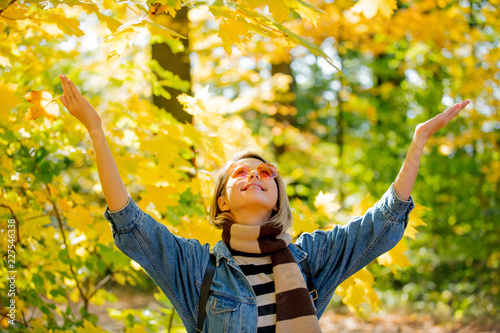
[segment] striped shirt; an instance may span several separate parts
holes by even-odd
[[[257,297],[258,315],[258,328],[257,333],[266,333],[275,332],[276,328],[276,302],[274,280],[271,257],[271,254],[261,254],[247,253],[234,250],[230,250],[236,263],[242,270],[253,289]]]

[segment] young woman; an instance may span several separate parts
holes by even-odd
[[[207,314],[202,332],[320,332],[319,320],[339,284],[382,254],[394,247],[402,237],[414,204],[411,194],[417,174],[423,148],[429,137],[456,116],[469,102],[465,101],[457,104],[417,127],[408,154],[396,179],[379,201],[362,216],[355,217],[347,225],[339,226],[328,232],[320,230],[302,234],[294,244],[287,230],[292,224],[292,216],[284,184],[278,170],[258,153],[247,151],[238,153],[220,169],[210,210],[210,223],[222,231],[222,240],[215,245],[213,251],[216,257],[216,268],[205,310]],[[209,261],[209,244],[202,245],[199,241],[177,236],[140,209],[130,197],[122,181],[104,136],[100,117],[71,81],[61,75],[64,94],[60,99],[69,112],[85,125],[90,134],[95,151],[99,175],[107,204],[104,214],[111,224],[116,246],[134,261],[138,262],[168,297],[179,314],[188,332],[197,332],[197,319],[201,286]],[[307,288],[304,274],[299,264],[303,259],[308,261],[317,295],[316,304]]]

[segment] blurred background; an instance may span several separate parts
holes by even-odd
[[[221,2],[52,0],[48,1],[2,1],[0,9],[0,241],[2,257],[1,276],[7,276],[7,220],[16,220],[16,325],[8,325],[7,279],[1,279],[0,331],[170,331],[185,331],[168,300],[141,268],[114,247],[110,226],[103,215],[106,204],[100,185],[91,142],[85,129],[55,98],[63,94],[58,75],[66,74],[101,115],[109,144],[128,191],[141,208],[178,235],[214,245],[220,238],[220,232],[208,225],[207,215],[217,170],[236,151],[247,146],[263,152],[281,171],[294,212],[294,236],[320,228],[327,230],[365,212],[384,194],[399,172],[417,126],[460,100],[471,100],[469,106],[427,142],[412,196],[418,207],[411,213],[408,234],[396,249],[341,285],[321,323],[325,331],[374,331],[378,322],[383,332],[429,330],[426,321],[445,331],[496,331],[500,326],[500,212],[498,187],[500,178],[500,1],[403,0],[276,1]],[[47,91],[51,95],[39,102],[36,116],[25,116],[32,104],[22,97],[31,91]]]

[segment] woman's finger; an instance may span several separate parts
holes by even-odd
[[[457,103],[453,105],[443,112],[445,114],[449,114],[456,110],[458,108],[459,104],[460,103]]]
[[[464,101],[460,103],[459,102],[458,106],[447,118],[448,121],[456,117],[460,111],[464,109],[470,102],[468,101]]]
[[[74,83],[70,80],[68,80],[69,82],[69,86],[71,90],[71,92],[76,99],[78,99],[81,94],[79,92],[77,88]]]
[[[70,91],[64,76],[62,75],[60,75],[60,79],[62,84],[63,92],[64,90],[64,95],[68,96],[68,95]]]
[[[67,92],[66,94],[65,92],[66,100],[68,101],[69,107],[73,109],[76,108],[78,102],[76,98],[76,96],[71,88],[70,81],[66,76],[63,76],[64,81],[66,86]]]
[[[64,95],[66,103],[65,107],[68,109],[71,107],[72,107],[72,99],[70,98],[71,94],[71,91],[67,81],[67,79],[64,75],[60,75],[60,78],[61,80],[64,93]]]
[[[61,80],[63,88],[63,91],[64,89],[66,95],[68,95],[71,91],[69,87],[68,80],[67,76],[61,75]]]
[[[66,96],[64,95],[60,97],[59,98],[59,99],[68,110],[68,103],[66,99]]]

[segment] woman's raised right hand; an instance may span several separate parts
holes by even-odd
[[[59,75],[61,80],[64,93],[63,96],[59,97],[60,100],[67,109],[69,113],[78,119],[89,131],[96,128],[100,127],[102,124],[101,119],[97,112],[92,106],[81,94],[78,90],[73,82],[63,75]]]

